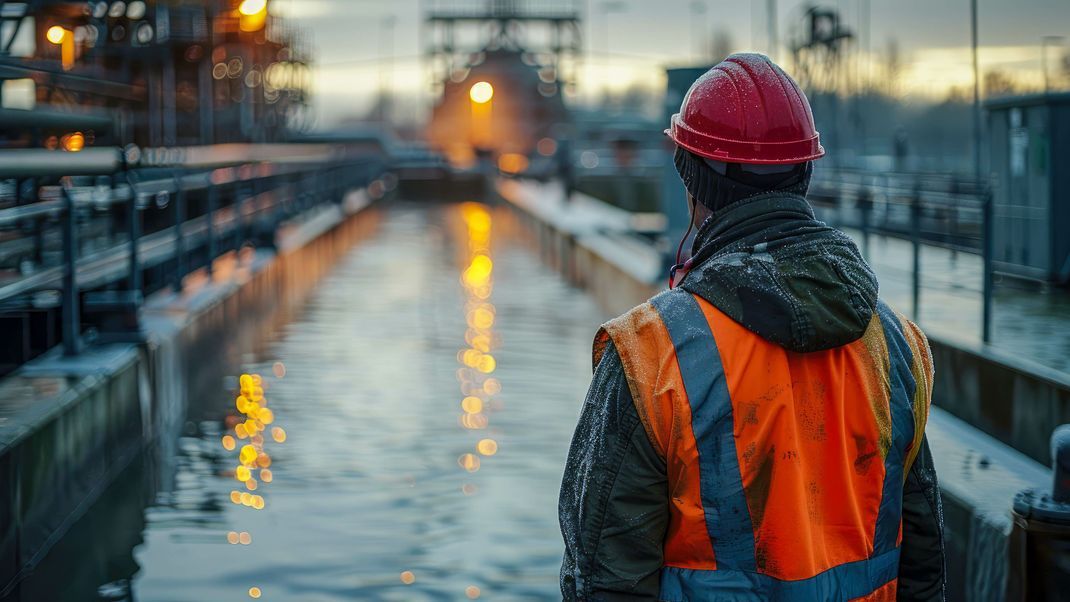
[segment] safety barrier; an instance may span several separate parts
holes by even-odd
[[[280,223],[316,206],[341,202],[344,191],[360,186],[381,197],[387,186],[381,178],[385,168],[380,157],[352,153],[346,145],[314,144],[227,144],[211,146],[175,148],[88,148],[76,153],[27,149],[0,151],[0,177],[15,180],[15,206],[0,209],[0,228],[28,235],[0,241],[0,259],[16,264],[21,277],[0,281],[0,313],[43,311],[59,303],[62,314],[60,336],[66,355],[78,354],[83,333],[83,311],[97,315],[96,329],[104,337],[136,336],[136,312],[145,294],[166,286],[179,293],[189,272],[203,266],[211,276],[212,260],[224,252],[238,249],[248,241],[270,244]],[[28,341],[13,347],[18,357],[5,358],[8,371],[51,346],[51,340],[32,349]],[[56,266],[48,263],[58,241],[62,259]],[[104,287],[113,290],[84,294],[80,291]],[[36,326],[26,316],[23,331]],[[59,237],[49,226],[59,221]],[[50,333],[50,322],[37,329]],[[26,340],[43,338],[31,333]]]

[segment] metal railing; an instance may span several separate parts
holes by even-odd
[[[228,144],[212,146],[144,149],[94,148],[75,153],[38,150],[0,151],[0,177],[15,180],[6,195],[0,190],[0,315],[18,310],[55,308],[57,291],[62,314],[60,332],[65,355],[78,354],[82,335],[82,308],[91,306],[88,290],[110,288],[109,307],[118,302],[135,310],[146,293],[167,287],[180,292],[186,275],[203,267],[211,275],[213,260],[225,252],[239,249],[246,244],[272,245],[278,225],[316,206],[341,202],[349,190],[370,185],[386,172],[382,157],[353,153],[344,145],[312,144]]]
[[[837,170],[819,172],[812,181],[810,197],[822,218],[836,226],[858,228],[862,234],[862,254],[870,257],[870,238],[873,233],[909,240],[912,248],[911,285],[912,311],[914,316],[919,316],[922,275],[921,252],[922,243],[947,247],[953,255],[959,252],[980,254],[982,258],[982,341],[988,343],[991,339],[991,317],[994,289],[992,257],[992,201],[990,189],[982,182],[949,174],[878,173]]]

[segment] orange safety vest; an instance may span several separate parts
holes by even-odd
[[[595,345],[596,364],[608,338],[616,345],[639,416],[653,445],[665,461],[671,500],[661,579],[661,599],[674,602],[701,600],[895,600],[898,569],[903,483],[920,445],[928,412],[933,363],[922,331],[881,302],[863,338],[838,348],[808,353],[793,353],[749,331],[702,298],[674,288],[602,327]]]

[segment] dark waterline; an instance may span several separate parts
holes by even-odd
[[[603,317],[586,296],[563,283],[513,238],[508,212],[489,210],[493,288],[482,302],[479,287],[462,286],[462,274],[479,252],[478,237],[461,217],[480,208],[399,206],[386,211],[377,234],[346,256],[293,320],[272,333],[264,350],[244,350],[225,382],[191,394],[189,420],[172,454],[166,444],[137,461],[55,548],[19,590],[21,600],[248,600],[250,587],[260,587],[263,600],[447,600],[460,599],[555,600],[561,547],[556,515],[556,497],[567,447],[590,374],[590,338]],[[285,443],[266,442],[274,479],[256,489],[266,502],[263,511],[231,503],[230,492],[246,490],[232,475],[239,450],[225,451],[220,443],[236,392],[238,371],[263,374],[269,406],[288,435]],[[498,394],[479,393],[487,428],[462,427],[462,377],[470,390],[492,378],[501,383]],[[468,336],[485,334],[495,365],[463,366]],[[473,309],[491,309],[494,324],[472,328]],[[251,545],[228,544],[230,531],[250,533]],[[484,456],[477,447],[483,438],[495,441],[498,452]],[[276,360],[286,366],[284,379],[272,375]],[[469,418],[468,426],[481,426],[483,418]]]

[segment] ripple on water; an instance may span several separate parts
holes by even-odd
[[[585,295],[565,284],[506,233],[509,217],[491,209],[488,242],[482,238],[480,208],[398,206],[386,212],[380,232],[341,262],[294,321],[280,329],[276,342],[260,362],[243,368],[263,375],[276,423],[286,429],[287,442],[272,449],[272,482],[260,484],[267,508],[259,513],[229,502],[234,480],[218,474],[234,454],[221,449],[221,428],[202,428],[198,445],[183,445],[176,463],[182,473],[174,499],[199,498],[200,505],[170,503],[155,509],[136,557],[141,569],[133,588],[141,599],[203,599],[244,595],[252,585],[262,589],[262,599],[336,600],[371,597],[388,600],[465,599],[467,595],[514,600],[556,598],[561,546],[556,513],[557,493],[569,441],[589,377],[590,339],[603,317]],[[475,300],[493,305],[492,343],[493,375],[501,384],[483,396],[486,429],[463,429],[457,352],[466,348],[466,303],[485,293],[478,272],[462,286],[462,272],[480,252],[493,261],[489,298]],[[252,533],[251,545],[230,546],[213,535],[234,530]],[[479,469],[468,473],[457,461],[466,452],[479,458]],[[476,444],[484,438],[495,441],[494,455],[481,454]],[[215,391],[223,407],[232,391]],[[277,360],[284,366],[284,379],[275,377]]]

